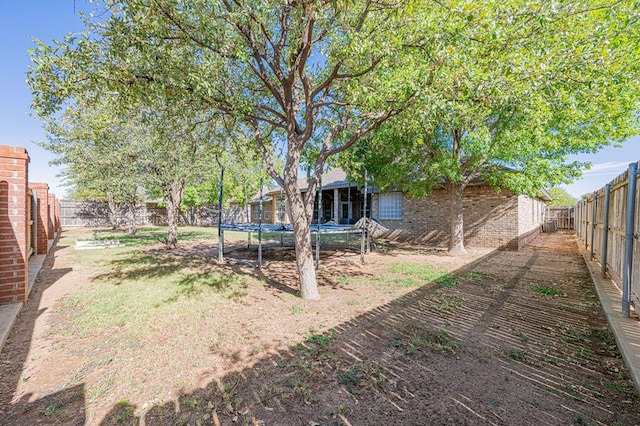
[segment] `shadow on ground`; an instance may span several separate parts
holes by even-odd
[[[431,283],[324,333],[309,335],[305,342],[276,353],[266,354],[250,368],[232,372],[192,393],[183,393],[177,399],[143,408],[121,401],[103,420],[102,424],[272,424],[284,425],[417,424],[461,425],[466,424],[636,424],[640,416],[640,403],[613,342],[582,258],[578,255],[573,237],[560,235],[543,235],[522,252],[494,252],[456,271],[447,285]]]
[[[51,392],[43,395],[22,394],[17,402],[12,402],[12,395],[21,380],[29,380],[29,374],[24,368],[28,359],[35,323],[48,308],[40,308],[43,293],[73,269],[69,268],[56,268],[55,262],[56,253],[68,246],[58,246],[52,247],[44,262],[42,270],[47,270],[47,274],[39,274],[28,301],[22,309],[12,330],[9,339],[1,354],[0,376],[2,385],[0,389],[0,424],[20,424],[20,417],[31,411],[42,413],[45,422],[49,416],[67,416],[78,420],[80,424],[84,423],[85,414],[84,386],[80,384]],[[14,407],[20,407],[17,413]],[[33,402],[28,401],[35,398]]]
[[[142,407],[130,404],[125,395],[100,422],[104,424],[273,424],[282,425],[433,424],[446,425],[483,424],[509,425],[516,424],[636,424],[640,415],[640,402],[618,354],[582,258],[578,254],[571,235],[542,235],[522,252],[496,251],[456,271],[445,280],[430,283],[321,334],[309,334],[304,342],[282,351],[257,354],[251,367],[230,372],[193,392],[183,392],[175,399]],[[20,380],[28,379],[23,368],[11,368],[12,375],[2,375],[2,424],[84,424],[86,420],[85,386],[80,382],[44,395],[22,395],[19,401],[11,403],[11,394]],[[26,328],[19,333],[21,353],[2,354],[2,360],[25,366],[34,322],[43,313],[38,308],[42,293],[69,270],[56,270],[53,255],[44,266],[54,272],[51,279],[38,284],[20,319]],[[106,279],[125,279],[160,276],[170,268],[184,267],[184,259],[142,253],[136,264],[142,270],[128,271],[129,264],[119,264]],[[286,270],[278,269],[278,254],[266,266],[274,266],[264,284],[278,292],[293,291]],[[340,254],[334,254],[333,263],[345,274],[367,280]],[[224,274],[255,274],[248,265],[240,263],[224,265]],[[211,257],[188,258],[190,268],[211,268]],[[326,285],[333,285],[331,261],[322,272]],[[242,357],[241,353],[227,353],[227,358]]]

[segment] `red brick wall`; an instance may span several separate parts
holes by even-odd
[[[50,239],[54,238],[56,233],[55,226],[55,205],[56,199],[55,194],[50,193],[48,196],[47,210],[48,214],[48,220],[47,225],[48,231],[48,235]]]
[[[464,191],[464,215],[465,245],[472,247],[491,247],[518,250],[518,197],[508,191],[497,192],[489,186],[470,186]],[[379,220],[383,225],[391,230],[389,238],[446,247],[449,241],[450,229],[450,215],[448,193],[441,189],[435,191],[426,198],[419,200],[403,196],[403,218],[398,220]],[[378,197],[374,196],[372,208],[372,216],[377,219],[379,211]]]
[[[27,239],[27,201],[28,169],[29,157],[27,151],[23,148],[18,147],[0,146],[0,303],[6,303],[26,301],[28,293],[27,256],[28,245]]]
[[[36,217],[37,219],[37,254],[47,254],[48,250],[48,224],[49,216],[47,207],[48,203],[48,184],[44,183],[29,183],[29,186],[33,191],[38,200],[38,209]]]

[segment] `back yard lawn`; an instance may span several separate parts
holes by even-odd
[[[274,244],[264,252],[264,267],[260,272],[245,262],[217,263],[216,229],[184,228],[179,249],[167,252],[162,246],[163,228],[147,228],[131,239],[109,230],[68,229],[44,267],[29,300],[0,356],[0,417],[2,424],[276,424],[280,425],[439,424],[639,424],[640,399],[631,385],[572,235],[543,235],[522,252],[474,250],[462,257],[451,257],[439,251],[387,245],[360,264],[358,252],[338,248],[323,251],[319,279],[322,301],[305,301],[296,296],[293,249]],[[246,250],[246,235],[225,233],[230,257],[255,263],[255,249]],[[101,250],[75,251],[72,244],[77,239],[106,238],[115,235],[127,246]]]

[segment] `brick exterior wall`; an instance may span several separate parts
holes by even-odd
[[[48,184],[44,183],[29,183],[29,186],[33,191],[38,200],[37,207],[37,212],[36,216],[37,220],[37,254],[47,254],[48,250],[49,229],[48,226],[49,217],[48,208]]]
[[[263,201],[263,216],[262,223],[267,224],[278,224],[282,223],[286,224],[290,223],[289,202],[285,195],[284,206],[284,221],[279,220],[278,210],[280,206],[279,193],[276,193],[271,195],[272,199],[268,201]],[[250,222],[257,224],[259,220],[259,203],[253,201],[250,205]]]
[[[540,232],[543,221],[545,208],[545,202],[538,198],[534,199],[524,195],[520,195],[518,198],[518,236],[518,248],[520,249],[530,242]]]
[[[497,192],[491,186],[469,186],[464,193],[464,211],[465,245],[471,247],[490,247],[517,250],[522,247],[524,237],[530,238],[538,232],[539,224],[532,219],[524,220],[526,210],[531,218],[531,206],[540,204],[536,201],[527,206],[527,200],[534,201],[527,197],[515,195],[508,191]],[[438,189],[426,198],[421,200],[403,197],[403,218],[395,220],[379,220],[379,196],[374,195],[372,205],[372,216],[390,230],[388,238],[445,247],[448,245],[450,232],[450,212],[448,194],[444,189]]]
[[[28,270],[27,255],[28,251],[27,230],[27,201],[28,169],[29,157],[27,152],[24,148],[4,146],[0,146],[0,303],[24,302],[27,298],[28,292]]]

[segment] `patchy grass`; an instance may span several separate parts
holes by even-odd
[[[450,294],[440,289],[435,291],[435,295],[431,300],[431,307],[436,310],[440,312],[445,312],[452,313],[460,307],[464,305],[465,299],[461,297],[456,295]]]
[[[475,280],[482,280],[486,278],[488,276],[484,273],[479,271],[469,271],[464,274],[465,279],[466,278],[469,278]]]
[[[357,365],[351,369],[339,373],[338,378],[338,382],[346,387],[350,393],[355,393],[356,386],[360,383],[360,376]]]
[[[541,294],[545,296],[552,297],[563,296],[564,292],[560,290],[551,287],[545,286],[532,286],[532,290],[537,293]]]
[[[332,330],[327,333],[321,334],[314,334],[316,333],[311,334],[307,337],[306,342],[316,344],[324,349],[328,348],[331,341],[337,337],[337,334],[335,330]]]
[[[95,272],[92,278],[93,284],[65,298],[55,310],[70,321],[62,321],[52,331],[82,337],[109,334],[108,330],[119,330],[114,336],[126,336],[121,343],[145,339],[176,322],[195,321],[210,311],[213,302],[240,301],[246,296],[249,285],[258,282],[256,278],[238,274],[229,269],[222,269],[203,258],[173,256],[167,252],[145,250],[145,246],[158,243],[158,234],[165,232],[162,228],[142,228],[137,235],[124,240],[127,247],[106,250],[86,250],[74,252],[75,261],[82,264],[90,264]],[[211,228],[186,228],[186,232],[181,229],[181,239],[211,239],[215,230]],[[122,231],[96,230],[100,238],[117,235],[119,239]],[[74,233],[82,235],[78,229]]]
[[[534,297],[519,305],[522,294],[511,291],[512,277],[522,270],[520,257],[501,252],[471,265],[438,255],[372,254],[373,261],[361,266],[353,253],[324,251],[324,256],[341,259],[319,271],[323,300],[311,303],[296,296],[294,259],[282,250],[274,250],[260,272],[239,263],[220,265],[215,260],[215,229],[203,230],[205,243],[186,244],[173,251],[164,250],[156,227],[123,248],[77,252],[70,248],[58,252],[49,282],[64,283],[71,296],[57,300],[46,313],[47,328],[56,327],[68,335],[50,334],[45,347],[40,340],[33,345],[53,354],[47,362],[29,359],[28,369],[14,373],[21,393],[34,395],[54,388],[39,388],[39,383],[51,383],[74,392],[51,396],[65,406],[45,405],[52,397],[37,405],[27,402],[11,407],[9,423],[62,423],[74,410],[76,423],[88,420],[108,424],[216,424],[281,424],[301,419],[310,424],[399,424],[420,421],[425,424],[461,423],[469,420],[469,414],[447,399],[434,412],[421,395],[446,395],[452,383],[465,383],[465,393],[482,416],[508,408],[513,417],[501,419],[508,424],[527,423],[536,407],[542,407],[566,425],[572,421],[560,404],[571,407],[591,423],[614,424],[617,415],[631,425],[639,408],[621,359],[602,356],[614,341],[603,319],[590,317],[579,322],[557,309],[549,309],[541,322],[536,312],[563,301],[570,312],[580,290],[571,279],[563,281],[542,274],[524,285],[531,296],[531,286],[558,282],[569,298]],[[611,415],[605,417],[591,401],[610,408]],[[81,257],[83,263],[73,264],[73,256]],[[53,364],[62,359],[71,366]],[[458,268],[454,275],[441,271]],[[67,230],[61,244],[68,244]],[[253,253],[238,254],[243,260]],[[589,396],[589,406],[581,398]]]
[[[123,244],[127,246],[142,246],[150,244],[162,243],[166,243],[167,227],[143,227],[138,229],[135,235],[128,235],[121,230],[101,229],[92,230],[92,237],[82,239],[117,239]],[[187,226],[178,228],[178,235],[179,241],[212,240],[217,240],[217,228],[201,227],[193,227]],[[236,237],[231,233],[225,233],[225,239]]]
[[[61,411],[64,407],[66,405],[62,402],[58,401],[53,401],[47,404],[46,404],[42,410],[42,414],[46,417],[50,418],[54,418],[58,417],[61,413]]]
[[[406,344],[407,353],[413,355],[419,352],[424,352],[429,351],[442,354],[447,352],[454,353],[458,350],[460,346],[456,339],[446,330],[442,328],[433,329],[432,327],[424,328],[408,325],[407,330],[408,338]],[[404,344],[401,333],[395,333],[392,345],[398,347],[406,345]]]
[[[149,257],[136,265],[119,269],[113,274],[104,274],[95,278],[96,285],[89,288],[84,291],[70,296],[61,303],[61,310],[72,313],[72,328],[67,331],[77,335],[91,335],[107,329],[126,327],[130,339],[141,338],[146,332],[158,330],[174,321],[176,316],[194,319],[209,309],[211,298],[234,300],[242,298],[245,290],[249,285],[250,280],[244,277],[213,270],[201,270],[193,266],[167,265],[160,257],[155,263],[153,258]]]
[[[343,286],[365,284],[373,284],[375,287],[387,290],[392,292],[399,289],[415,288],[430,283],[435,283],[441,288],[450,288],[456,286],[458,282],[453,275],[447,272],[439,270],[430,265],[411,263],[399,262],[388,265],[384,271],[372,277],[335,277],[336,281]]]
[[[521,362],[527,362],[528,358],[526,352],[522,350],[518,349],[509,349],[506,354],[508,359]]]

